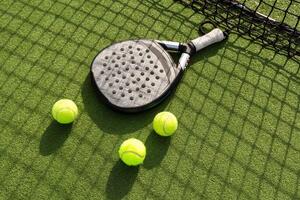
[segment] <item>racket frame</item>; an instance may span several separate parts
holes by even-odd
[[[135,107],[125,108],[127,107],[120,107],[115,105],[109,101],[101,91],[97,84],[95,79],[94,78],[92,67],[94,62],[98,55],[98,53],[94,58],[90,65],[91,81],[92,85],[96,88],[98,96],[99,96],[102,101],[108,105],[114,110],[119,112],[128,113],[134,113],[139,112],[150,109],[152,108],[166,99],[174,90],[178,83],[181,79],[183,74],[183,71],[181,67],[178,73],[178,74],[170,85],[168,89],[164,91],[161,95],[152,101],[150,103]],[[181,50],[186,48],[184,44],[177,42],[155,40],[153,40],[153,41],[158,43],[162,48],[168,52],[174,52],[179,53]],[[124,41],[119,41],[111,44],[102,49],[101,51],[103,51],[107,48],[115,44],[127,41],[128,40],[122,40]],[[169,56],[172,60],[174,62],[173,58],[169,55]]]
[[[91,75],[92,84],[97,88],[100,98],[106,103],[113,109],[117,111],[129,113],[134,113],[142,111],[147,110],[157,105],[167,98],[174,90],[174,89],[182,78],[184,70],[185,70],[189,62],[191,56],[202,49],[210,45],[223,40],[227,38],[227,33],[222,31],[219,29],[215,29],[209,33],[205,35],[195,39],[187,43],[182,43],[170,41],[151,40],[154,42],[158,43],[166,52],[172,61],[175,63],[172,57],[169,52],[181,53],[181,55],[177,66],[179,69],[178,73],[174,80],[170,83],[169,87],[159,96],[152,101],[146,104],[134,107],[123,107],[117,106],[110,102],[104,95],[101,91],[97,84],[93,74]],[[120,41],[109,45],[100,51],[103,51],[107,48],[117,43],[124,42],[128,40]],[[92,67],[94,62],[98,55],[98,53],[94,58],[91,64],[90,69],[91,73],[93,73]],[[211,39],[212,36],[215,39]]]

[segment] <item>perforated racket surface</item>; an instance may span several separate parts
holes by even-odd
[[[110,104],[118,109],[126,111],[131,110],[129,109],[138,111],[144,107],[149,106],[154,102],[159,100],[166,93],[167,93],[171,83],[173,83],[180,71],[176,64],[168,53],[157,42],[149,40],[132,40],[114,44],[104,49],[97,55],[92,64],[91,69],[92,75],[97,87],[101,93]]]
[[[102,50],[95,58],[91,66],[92,79],[101,95],[105,99],[108,104],[121,111],[132,112],[140,111],[151,107],[157,104],[167,96],[178,81],[187,65],[191,55],[204,48],[212,44],[223,40],[225,37],[224,33],[219,29],[215,29],[207,34],[197,38],[185,44],[177,43],[179,42],[162,41],[146,40],[142,39],[125,41],[113,44]],[[182,54],[177,65],[167,51],[168,50],[175,51]]]

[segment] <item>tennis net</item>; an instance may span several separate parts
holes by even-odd
[[[236,32],[244,36],[252,38],[253,40],[261,43],[265,46],[274,48],[277,52],[286,54],[293,57],[300,56],[300,4],[300,0],[178,0],[183,4],[193,9],[197,12],[204,14],[211,23],[216,24],[230,31]]]

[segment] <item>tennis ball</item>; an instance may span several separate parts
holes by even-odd
[[[122,161],[127,165],[130,166],[136,166],[142,164],[145,158],[146,154],[146,148],[144,144],[139,140],[134,138],[130,138],[130,139],[125,140],[121,145],[119,149],[119,156]]]
[[[162,136],[171,136],[176,131],[178,126],[178,122],[174,114],[164,111],[166,112],[161,112],[156,115],[153,121],[153,128],[157,134],[161,135]]]
[[[54,119],[58,122],[62,124],[68,124],[73,122],[76,118],[78,114],[78,109],[76,105],[72,100],[66,99],[61,99],[54,104],[52,108],[52,115]]]

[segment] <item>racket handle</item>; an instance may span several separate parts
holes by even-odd
[[[226,38],[226,34],[224,32],[217,28],[215,28],[210,32],[208,33],[203,36],[197,38],[191,41],[191,43],[195,46],[196,50],[197,51],[198,51],[210,45],[221,41],[225,39]]]

